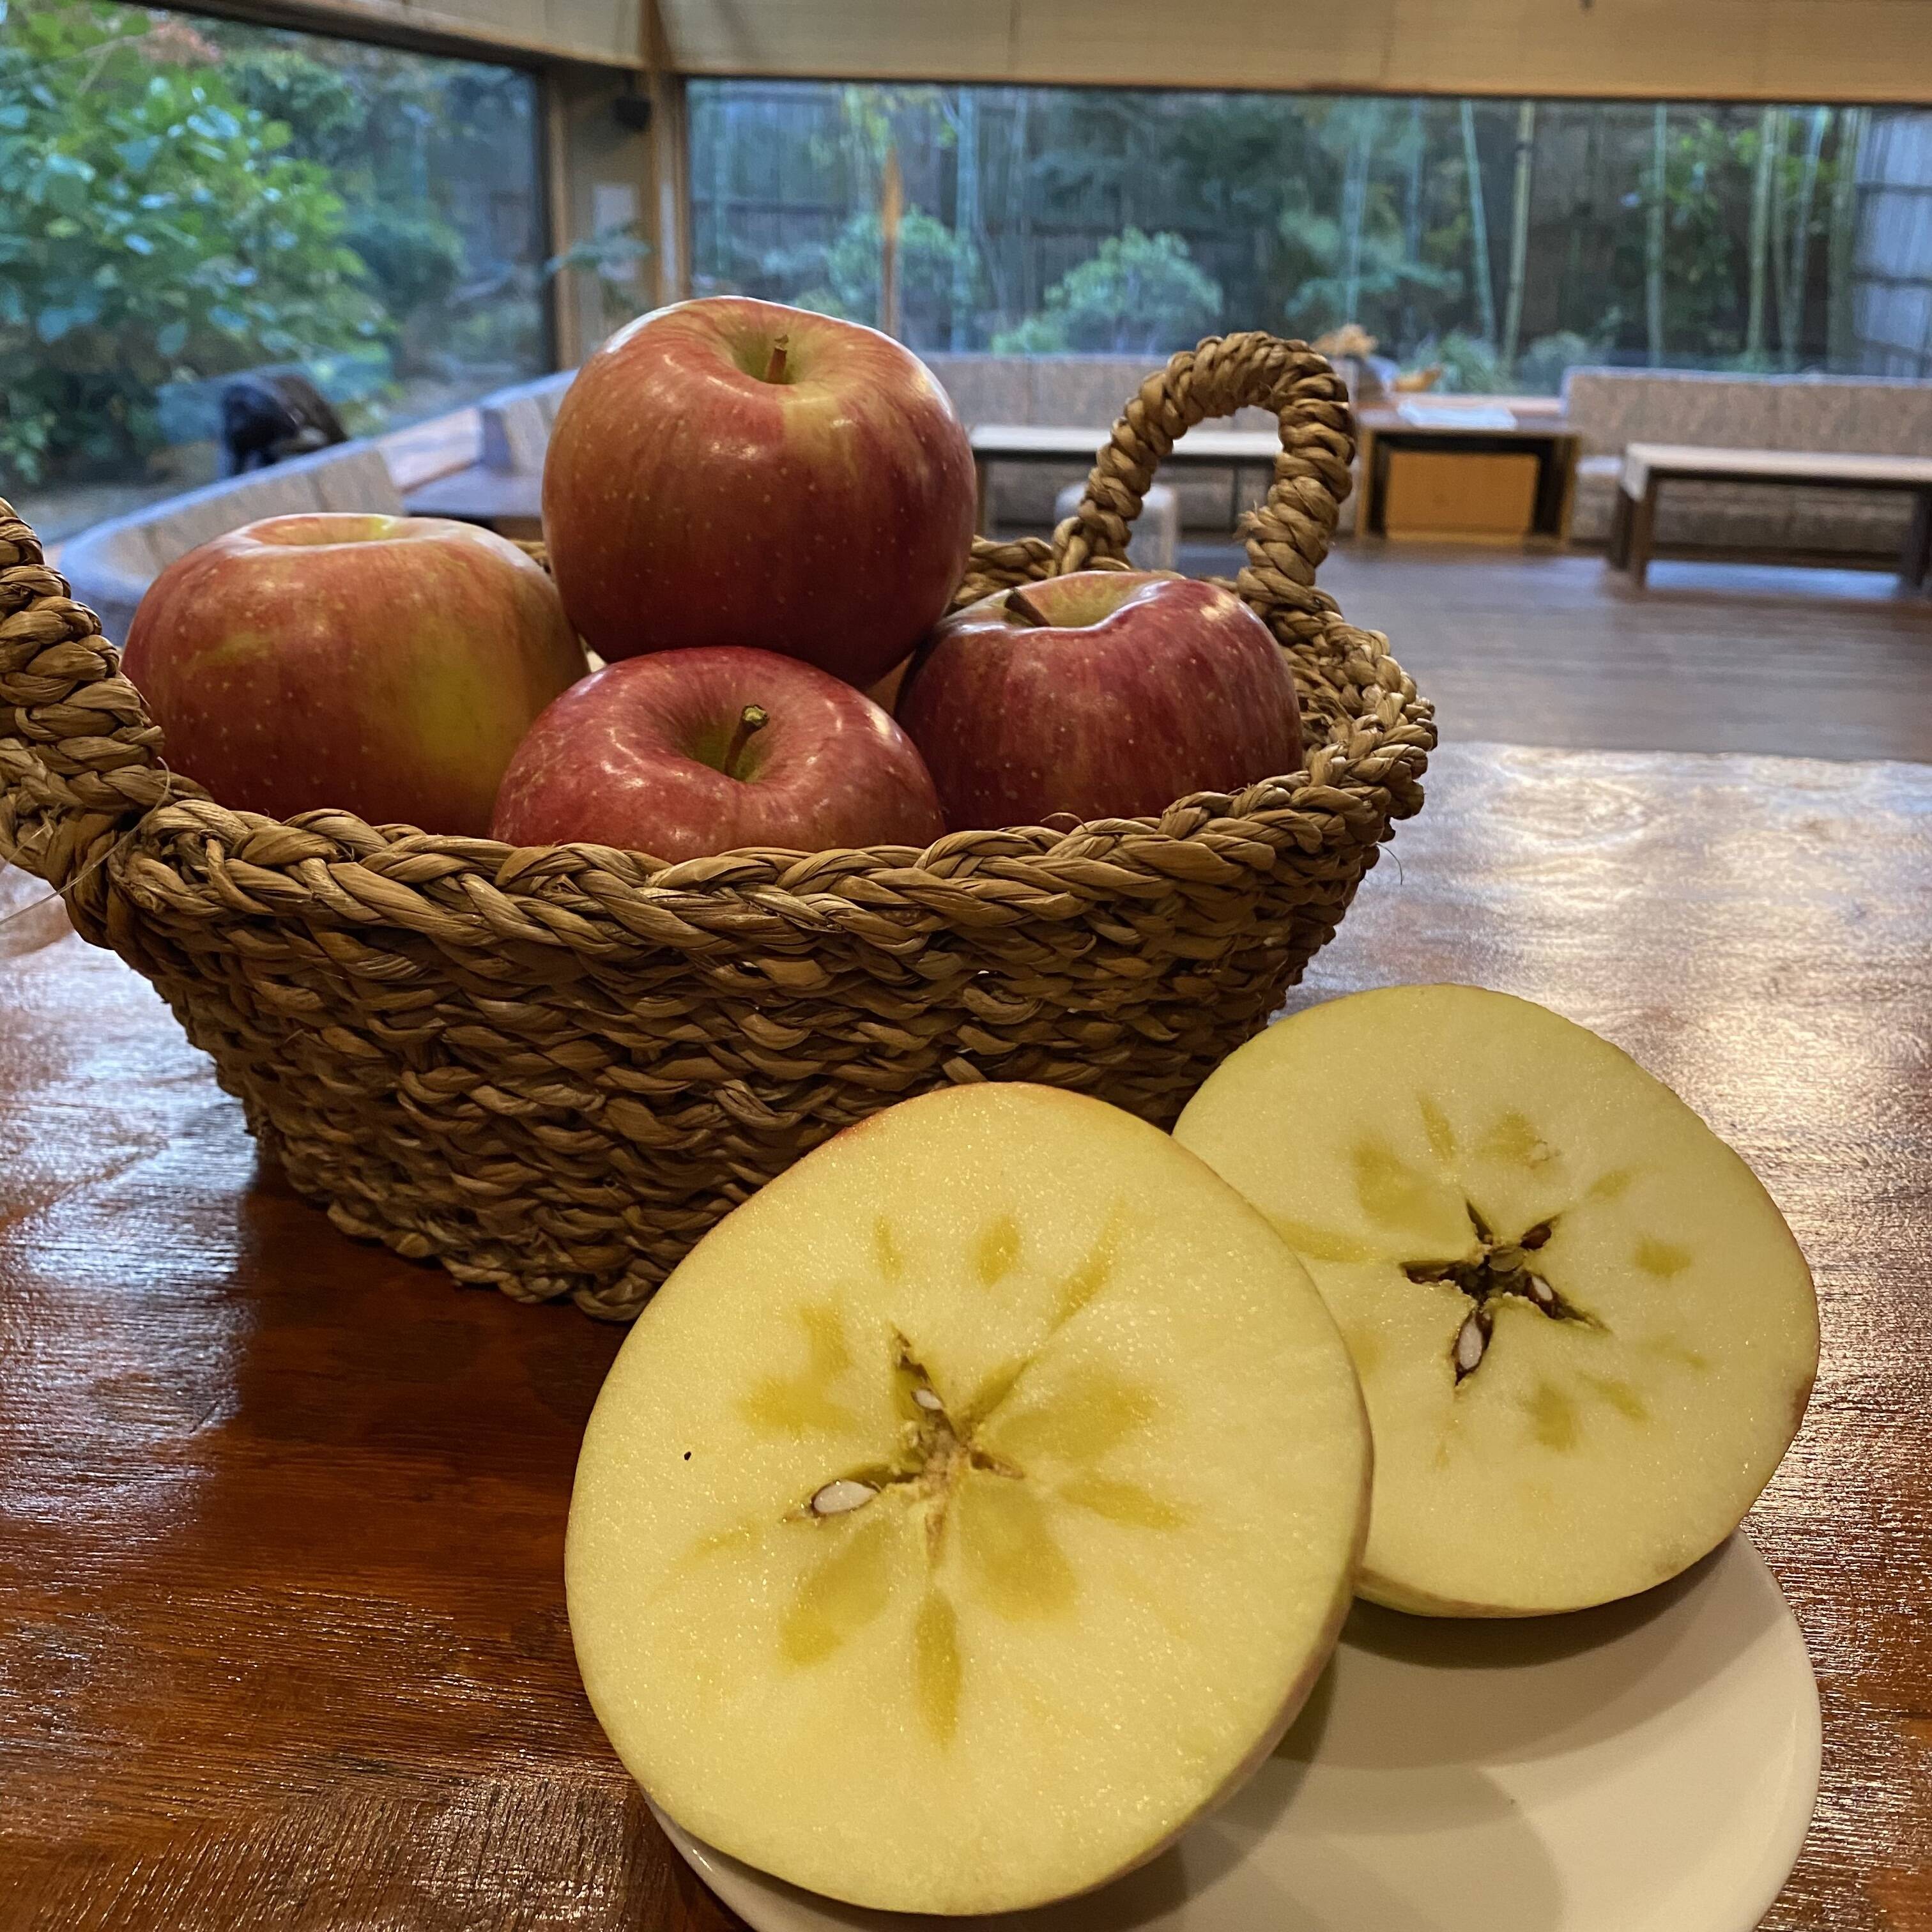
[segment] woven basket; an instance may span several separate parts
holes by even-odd
[[[736,853],[671,866],[589,844],[522,850],[313,811],[286,824],[225,808],[163,764],[160,737],[89,610],[71,601],[28,527],[0,502],[0,854],[53,884],[85,938],[114,949],[157,986],[288,1177],[343,1229],[531,1301],[567,1294],[592,1314],[626,1318],[718,1216],[826,1136],[901,1097],[945,1082],[1022,1078],[1087,1091],[1165,1125],[1218,1060],[1259,1028],[1337,923],[1395,820],[1419,808],[1432,715],[1378,635],[1350,628],[1312,582],[1348,487],[1354,441],[1343,389],[1325,361],[1302,344],[1249,333],[1206,340],[1143,384],[1100,454],[1080,508],[1048,542],[978,543],[957,601],[1077,568],[1122,567],[1130,526],[1160,460],[1190,425],[1256,404],[1279,416],[1282,445],[1268,502],[1244,523],[1249,560],[1235,585],[1287,650],[1300,689],[1307,767],[1230,794],[1194,794],[1154,818],[952,833],[928,849]]]

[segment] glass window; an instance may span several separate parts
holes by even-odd
[[[305,379],[348,434],[369,434],[431,416],[548,366],[536,81],[518,70],[174,13],[69,0],[0,0],[0,488],[52,536],[213,476],[223,465],[222,394],[238,374]]]
[[[691,88],[693,252],[700,290],[741,290],[880,323],[920,349],[1166,352],[1210,331],[1258,326],[1312,338],[1355,323],[1399,368],[1453,391],[1553,392],[1572,363],[1932,374],[1932,112],[1853,107],[1456,100],[1078,89],[705,82]]]

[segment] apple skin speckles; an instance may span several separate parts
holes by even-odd
[[[968,435],[945,394],[912,352],[877,330],[744,297],[712,297],[674,304],[632,322],[587,359],[561,402],[545,459],[542,512],[552,567],[565,607],[590,646],[610,662],[646,652],[753,644],[800,658],[863,688],[903,659],[944,612],[969,559],[975,513],[975,477]],[[797,359],[789,380],[764,380],[771,345],[783,334]]]
[[[895,701],[896,714],[926,759],[952,828],[1042,824],[1063,814],[1082,820],[1156,815],[1194,791],[1232,792],[1299,770],[1304,759],[1294,676],[1267,626],[1235,596],[1210,584],[1149,573],[1084,571],[1028,584],[1024,596],[1046,622],[1033,627],[1016,620],[1003,590],[952,615],[921,645]]]

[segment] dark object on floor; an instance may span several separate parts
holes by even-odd
[[[332,406],[311,382],[297,372],[242,374],[224,386],[220,400],[224,477],[239,475],[350,440]]]

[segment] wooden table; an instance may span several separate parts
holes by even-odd
[[[1652,556],[1659,494],[1664,483],[1725,482],[1906,493],[1913,499],[1914,514],[1901,549],[1898,569],[1903,588],[1924,588],[1932,573],[1932,457],[1722,448],[1640,442],[1626,447],[1609,546],[1610,562],[1628,571],[1634,584],[1643,585]]]
[[[541,472],[506,470],[478,462],[439,476],[404,493],[404,508],[412,515],[442,518],[478,524],[510,537],[533,539],[541,535]]]
[[[975,424],[969,432],[978,482],[975,530],[988,535],[988,466],[994,462],[1090,467],[1112,430],[1024,424]],[[1278,431],[1220,430],[1198,428],[1189,430],[1161,464],[1163,473],[1179,467],[1232,469],[1260,466],[1270,469],[1282,447]],[[1238,473],[1232,487],[1229,524],[1232,529],[1238,517],[1240,481]]]
[[[71,937],[52,908],[0,925],[0,1923],[8,1931],[358,1932],[682,1932],[733,1924],[670,1852],[597,1732],[574,1672],[560,1577],[564,1513],[579,1430],[620,1336],[564,1308],[526,1309],[340,1238],[260,1167],[238,1113],[143,982]],[[1906,1932],[1932,1927],[1932,767],[1461,747],[1438,758],[1427,809],[1400,834],[1298,1000],[1403,979],[1471,980],[1541,998],[1625,1045],[1699,1106],[1766,1179],[1814,1262],[1825,1314],[1822,1377],[1803,1432],[1750,1526],[1802,1622],[1823,1687],[1826,1784],[1803,1862],[1766,1924],[1780,1932]],[[0,916],[40,889],[0,874]]]
[[[1578,442],[1557,410],[1480,398],[1454,398],[1419,404],[1424,420],[1405,416],[1400,406],[1366,408],[1358,413],[1360,502],[1356,527],[1358,533],[1384,537],[1390,456],[1404,452],[1424,452],[1440,455],[1531,455],[1538,461],[1537,482],[1528,536],[1550,543],[1561,543],[1568,532]]]

